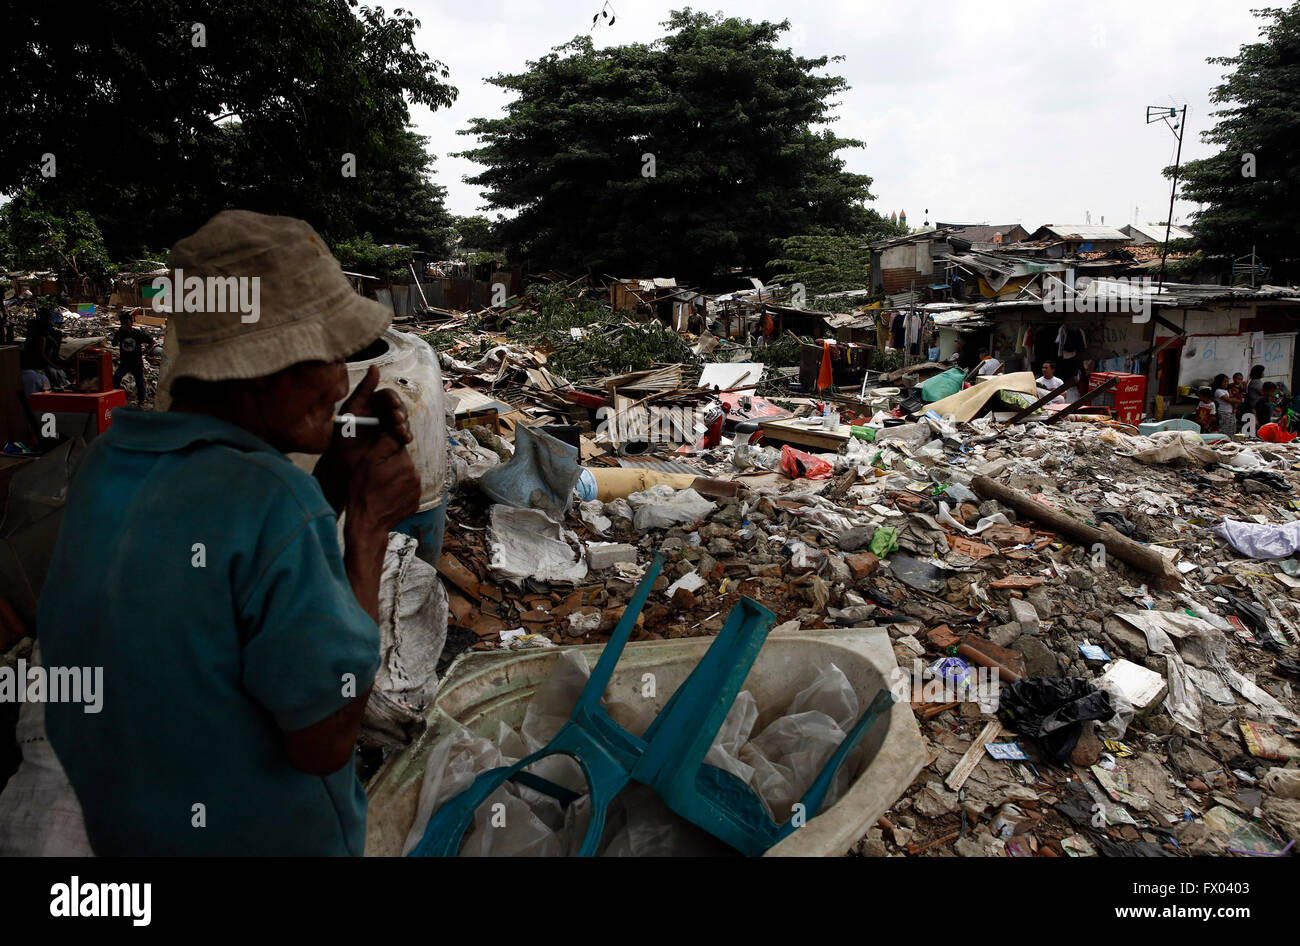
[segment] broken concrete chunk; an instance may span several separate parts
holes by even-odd
[[[623,562],[637,562],[637,552],[633,546],[623,543],[601,542],[587,542],[587,557],[588,567],[592,570],[602,570]]]
[[[1039,638],[1023,634],[1012,643],[1011,648],[1023,656],[1027,674],[1031,677],[1056,676],[1061,675],[1057,657]]]
[[[1024,634],[1037,634],[1040,629],[1039,615],[1033,604],[1026,600],[1018,598],[1012,598],[1009,603],[1009,607],[1013,618],[1019,625]]]

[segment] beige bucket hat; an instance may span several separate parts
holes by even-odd
[[[392,320],[391,310],[357,294],[323,240],[305,220],[239,210],[220,211],[193,234],[179,241],[171,250],[168,278],[183,280],[168,291],[168,342],[175,338],[159,392],[169,392],[172,381],[183,376],[212,381],[262,377],[304,361],[335,361],[357,352],[382,335]],[[216,284],[215,294],[188,292],[198,286],[191,277]],[[255,311],[246,303],[255,298]]]

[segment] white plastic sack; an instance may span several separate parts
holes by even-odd
[[[661,484],[629,495],[627,499],[633,511],[633,525],[638,531],[656,528],[668,528],[673,526],[695,524],[714,510],[716,504],[702,496],[692,488],[677,490],[670,486]]]
[[[436,695],[438,684],[435,668],[446,642],[448,619],[448,598],[435,568],[417,557],[418,541],[412,537],[391,532],[380,579],[378,625],[380,633],[380,663],[361,726],[368,742],[389,746],[406,746],[420,726],[420,712]]]
[[[43,856],[88,857],[94,855],[86,834],[81,806],[63,768],[46,737],[45,722],[45,702],[23,702],[14,736],[22,750],[23,760],[0,794],[0,856]],[[39,643],[29,659],[29,666],[40,664]]]
[[[1269,559],[1282,559],[1290,557],[1300,551],[1300,520],[1279,524],[1265,524],[1229,519],[1225,519],[1210,531],[1228,541],[1237,552],[1250,558]]]
[[[490,569],[495,577],[509,579],[519,585],[527,577],[546,582],[578,582],[587,576],[587,566],[583,546],[577,535],[551,519],[541,510],[496,504],[491,509],[489,530],[490,552]]]
[[[776,821],[785,822],[859,714],[857,695],[845,674],[832,664],[818,672],[813,681],[794,696],[789,707],[757,736],[750,739],[761,710],[750,691],[739,692],[704,761],[733,774],[752,787]],[[579,651],[566,651],[530,703],[519,734],[501,724],[495,744],[460,728],[435,745],[428,760],[416,815],[402,853],[409,853],[422,837],[430,816],[437,807],[469,786],[477,772],[512,763],[547,744],[567,721],[590,674],[585,658]],[[553,799],[514,784],[499,788],[479,810],[461,848],[461,855],[556,856],[575,853],[585,835],[589,801],[584,797],[564,811]],[[726,853],[718,841],[670,811],[650,789],[632,783],[610,805],[600,856],[665,856]],[[578,765],[566,756],[555,756],[529,770],[581,792],[587,790]],[[603,701],[609,714],[632,732],[642,732],[650,721],[647,702],[617,703]],[[859,746],[837,773],[823,807],[833,804],[848,788],[861,750]],[[507,828],[488,827],[492,803],[505,805]]]

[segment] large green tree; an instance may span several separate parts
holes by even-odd
[[[1211,101],[1228,106],[1213,113],[1219,121],[1201,137],[1221,150],[1211,157],[1187,163],[1182,170],[1181,198],[1209,205],[1193,217],[1198,244],[1208,252],[1237,256],[1249,254],[1253,246],[1274,267],[1273,280],[1300,278],[1300,2],[1286,8],[1253,11],[1265,21],[1259,42],[1242,46],[1236,56],[1209,58],[1210,63],[1233,67],[1211,94]]]
[[[487,80],[516,94],[502,118],[473,120],[465,133],[479,136],[480,146],[463,154],[487,168],[468,182],[485,186],[488,207],[515,213],[496,228],[511,255],[541,267],[632,275],[673,275],[696,279],[739,265],[759,272],[770,253],[770,238],[794,233],[859,231],[864,227],[870,177],[846,172],[839,151],[863,143],[837,137],[828,129],[834,97],[848,87],[842,78],[820,73],[830,60],[800,58],[778,44],[789,23],[754,22],[684,10],[673,12],[665,24],[667,35],[653,42],[596,49],[589,37],[578,37],[517,73]]]
[[[357,6],[356,0],[99,0],[70,14],[57,4],[24,4],[9,9],[0,39],[0,126],[7,143],[0,156],[0,193],[25,191],[48,212],[63,216],[85,210],[97,221],[115,257],[130,256],[144,247],[168,246],[219,209],[237,207],[304,217],[332,240],[372,230],[382,238],[414,242],[438,253],[450,231],[440,189],[427,182],[430,158],[409,127],[409,102],[441,107],[455,99],[445,67],[414,46],[418,21],[406,11]],[[355,156],[355,176],[346,176],[346,154]]]
[[[871,219],[865,232],[850,236],[803,234],[774,241],[779,255],[767,263],[767,268],[774,271],[769,278],[771,282],[785,285],[802,284],[809,295],[868,288],[870,284],[870,242],[907,234],[907,227],[891,222],[874,211],[868,211]]]

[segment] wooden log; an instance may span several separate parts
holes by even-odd
[[[1068,536],[1088,548],[1100,543],[1115,557],[1155,577],[1162,587],[1177,587],[1181,585],[1181,577],[1166,558],[1148,547],[1121,534],[1111,526],[1096,527],[1080,521],[1069,514],[1036,501],[1029,494],[1005,485],[986,476],[978,475],[971,480],[971,488],[986,499],[994,499],[1011,508],[1021,515],[1042,523],[1055,531]]]

